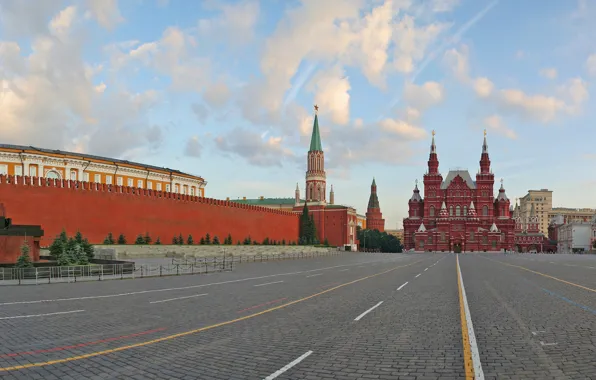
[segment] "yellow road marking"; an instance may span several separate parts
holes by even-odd
[[[0,367],[0,372],[11,371],[36,367],[40,367],[85,359],[98,356],[114,353],[134,348],[150,345],[161,342],[198,333],[219,327],[231,324],[252,318],[308,300],[324,294],[355,283],[391,272],[395,270],[413,265],[425,260],[419,260],[412,263],[395,267],[385,271],[357,279],[311,295],[303,298],[249,315],[231,320],[167,336],[151,340],[96,352],[49,361],[25,364],[8,367]]]
[[[466,380],[474,380],[475,376],[472,358],[470,342],[468,332],[468,328],[465,314],[465,310],[462,290],[460,278],[460,269],[459,262],[457,262],[456,269],[458,288],[460,309],[460,313],[462,336],[464,355],[464,364]]]
[[[502,262],[498,260],[491,259],[483,256],[478,256],[491,261],[492,261],[505,265],[522,269],[526,271],[546,277],[563,283],[587,290],[592,292],[596,292],[596,289],[594,289],[581,285],[568,281],[543,273],[529,269],[525,267]]]

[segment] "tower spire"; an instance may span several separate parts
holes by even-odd
[[[431,154],[434,153],[436,154],[436,148],[435,141],[435,137],[434,137],[436,132],[433,129],[432,134],[432,139],[430,152]]]
[[[432,138],[428,163],[428,174],[435,175],[439,174],[439,163],[437,154],[436,150],[435,139],[435,135],[436,133],[433,129],[432,134]]]
[[[310,147],[309,151],[323,151],[322,147],[319,127],[318,118],[318,108],[319,110],[318,104],[314,106],[315,111],[315,115],[313,125]]]
[[[488,149],[487,138],[486,140],[487,132],[485,128],[484,131],[484,137],[482,149],[482,153],[487,153],[488,155]]]
[[[487,132],[485,128],[484,133],[484,138],[482,147],[482,151],[480,163],[480,173],[483,174],[490,174],[490,164],[491,164],[488,151],[487,137],[486,139]]]
[[[380,210],[380,206],[378,197],[377,192],[377,186],[374,177],[371,186],[371,191],[367,208],[366,219],[366,223],[367,229],[372,230],[377,230],[383,233],[385,223]]]

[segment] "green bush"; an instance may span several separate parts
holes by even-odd
[[[118,238],[117,243],[120,245],[125,245],[127,242],[125,236],[122,234],[120,234]]]
[[[145,237],[144,239],[143,235],[139,234],[136,239],[134,243],[134,244],[139,245],[144,245],[145,243]]]
[[[106,245],[112,245],[116,242],[115,241],[113,237],[112,232],[109,232],[107,236],[104,240],[103,244]]]
[[[26,241],[21,245],[20,250],[21,254],[18,258],[15,266],[18,268],[26,268],[33,267],[33,263],[30,256],[30,247],[27,241]]]

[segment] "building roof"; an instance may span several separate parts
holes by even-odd
[[[178,170],[139,163],[137,162],[106,157],[87,154],[42,148],[31,146],[26,146],[7,144],[0,144],[0,149],[5,149],[27,151],[32,151],[40,153],[64,155],[75,157],[82,159],[91,159],[101,161],[105,161],[116,164],[124,164],[141,167],[147,169],[171,172],[171,173],[200,178],[202,180],[204,179],[200,176],[182,172]]]
[[[296,201],[295,198],[259,198],[255,199],[238,199],[236,200],[230,199],[231,202],[253,205],[259,205],[263,206],[270,205],[295,205]],[[301,200],[302,203],[305,200]]]
[[[318,120],[318,116],[319,115],[315,114],[311,139],[310,147],[309,151],[323,151],[322,147],[320,134]]]
[[[467,184],[470,189],[476,189],[476,182],[472,180],[471,176],[467,170],[450,170],[448,174],[441,184],[441,189],[447,189],[451,182],[459,175]]]

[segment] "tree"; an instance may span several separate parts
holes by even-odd
[[[84,238],[83,237],[80,231],[77,231],[77,232],[74,239],[76,243],[80,246],[84,253],[87,257],[87,260],[90,260],[94,258],[94,249],[92,245],[88,242],[88,239]]]
[[[309,238],[308,244],[319,244],[319,241],[317,237],[316,225],[314,219],[314,214],[313,216],[311,213],[308,227],[309,229],[308,240]]]
[[[325,246],[329,246],[329,242],[326,236],[323,243]]]
[[[115,242],[113,237],[112,232],[109,232],[107,236],[104,240],[103,244],[106,245],[113,245]]]
[[[179,236],[174,236],[172,239],[172,243],[173,245],[177,245],[179,244],[178,237]]]
[[[145,237],[144,239],[143,235],[139,234],[136,239],[134,243],[134,244],[139,245],[144,245],[145,243]]]
[[[199,244],[202,245],[206,244],[205,243],[205,241],[204,237],[201,237]]]
[[[194,244],[194,240],[191,234],[189,234],[187,239],[187,243],[188,245],[192,245]]]
[[[249,236],[245,238],[243,242],[244,245],[251,245],[252,241],[251,242],[251,237]]]
[[[182,235],[180,232],[178,238],[178,243],[179,245],[183,245],[184,244],[184,240]]]
[[[224,240],[224,244],[228,245],[232,245],[233,244],[233,240],[231,234],[228,234],[227,238]]]
[[[144,238],[145,244],[151,244],[152,240],[150,236],[149,232],[146,232]]]
[[[265,237],[263,240],[262,245],[269,245],[270,243],[270,241],[268,237]]]
[[[212,244],[217,245],[221,244],[220,243],[219,239],[216,235],[215,237],[214,235]]]
[[[120,234],[118,238],[117,243],[120,245],[125,245],[127,241],[126,240],[125,236],[122,234]]]
[[[357,228],[357,237],[360,242],[360,247],[372,250],[377,250],[383,252],[402,252],[403,248],[399,239],[396,237],[385,232],[380,232],[377,230],[365,230]]]
[[[30,247],[27,241],[24,241],[20,248],[20,252],[21,252],[20,256],[18,258],[15,266],[18,268],[27,268],[32,267],[34,266],[30,256]]]
[[[59,258],[63,253],[66,245],[68,241],[68,238],[65,230],[62,230],[62,231],[54,240],[49,248],[50,254],[54,259],[58,260]]]
[[[240,240],[238,240],[236,245],[241,245],[241,244]]]
[[[282,239],[282,243],[281,244],[285,246],[286,244],[286,240],[284,239]]]
[[[300,244],[305,244],[309,241],[310,227],[310,220],[308,212],[308,207],[306,202],[305,202],[302,213],[299,220],[299,238]]]
[[[161,245],[160,237],[158,236],[154,244],[155,245]]]
[[[209,245],[210,243],[211,245],[211,238],[209,233],[207,233],[205,237],[205,244]]]

